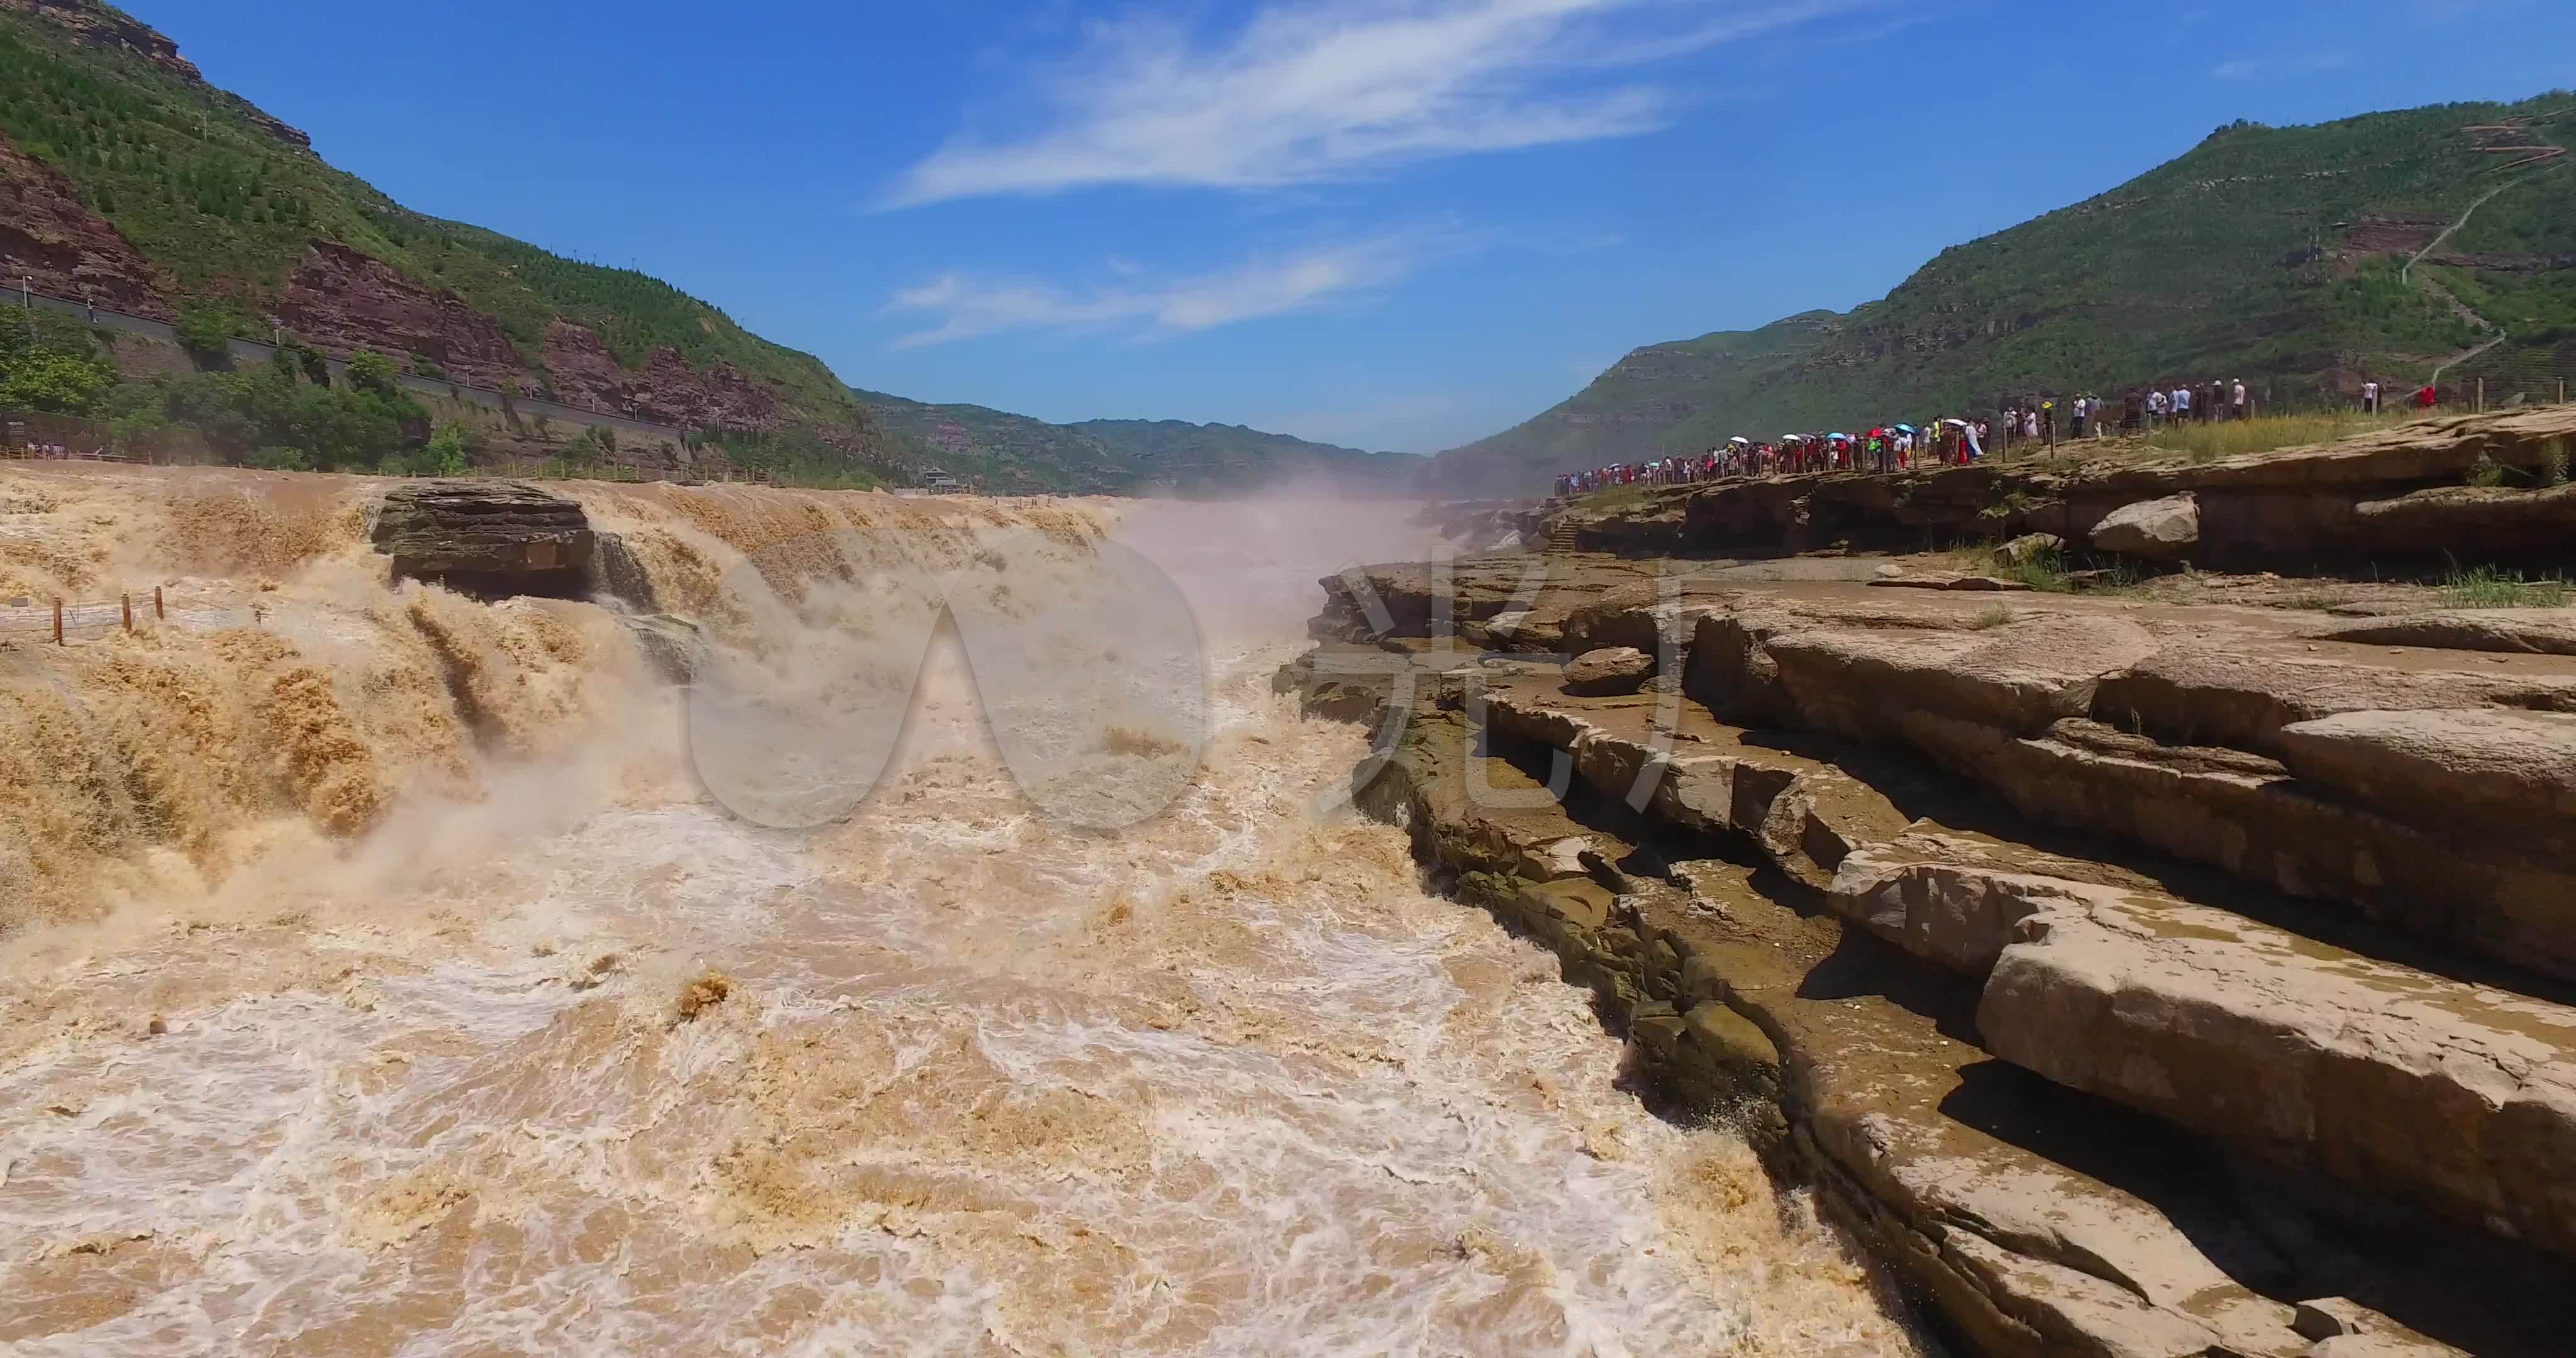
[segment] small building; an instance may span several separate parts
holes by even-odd
[[[960,493],[965,489],[955,476],[943,470],[933,468],[925,472],[923,484],[926,489],[935,493]]]

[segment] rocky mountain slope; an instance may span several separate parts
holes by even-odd
[[[0,0],[0,265],[40,293],[204,334],[267,341],[274,329],[334,360],[371,348],[422,377],[556,403],[545,420],[460,401],[436,414],[471,425],[481,454],[555,459],[567,454],[704,470],[740,463],[823,483],[912,482],[934,464],[1005,491],[1208,491],[1319,477],[1362,491],[1408,482],[1417,464],[1237,428],[1112,422],[1071,429],[974,407],[935,407],[851,389],[817,359],[750,334],[717,307],[639,272],[578,263],[492,231],[411,211],[314,155],[307,136],[208,82],[165,35],[97,0]],[[128,378],[186,367],[175,346],[123,339],[113,357]],[[679,437],[619,425],[604,444],[576,443],[584,411],[620,417]]]
[[[162,319],[187,313],[201,327],[266,340],[272,316],[294,336],[337,358],[363,346],[390,354],[421,372],[682,429],[712,426],[768,433],[804,427],[854,465],[897,467],[912,460],[818,360],[750,335],[715,307],[638,273],[579,264],[492,232],[412,212],[317,157],[302,134],[208,83],[163,35],[94,0],[0,0],[0,166],[14,211],[0,227],[0,258],[42,292]]]
[[[2320,403],[2370,377],[2406,385],[2498,338],[2501,342],[2444,373],[2446,385],[2489,377],[2491,400],[2547,390],[2576,367],[2576,158],[2545,152],[2576,144],[2576,95],[2558,92],[2517,104],[2450,104],[2290,129],[2241,124],[2220,129],[2187,154],[2105,194],[1939,255],[1885,298],[1843,314],[1811,311],[1762,328],[1639,348],[1572,398],[1515,429],[1440,455],[1425,483],[1449,495],[1542,491],[1555,472],[1708,447],[1726,438],[1994,407],[2013,393],[2117,392],[2130,383],[2242,378],[2277,404]]]
[[[925,403],[863,390],[858,394],[885,427],[915,442],[932,462],[997,494],[1036,491],[1118,494],[1155,493],[1202,494],[1259,485],[1301,485],[1357,494],[1407,491],[1423,464],[1410,456],[1373,453],[1235,426],[1172,421],[1098,420],[1058,424],[975,405]]]

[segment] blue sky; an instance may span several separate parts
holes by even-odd
[[[2550,0],[2351,0],[2223,6],[1847,0],[1228,0],[1145,8],[1045,0],[948,0],[377,4],[126,0],[222,84],[313,133],[318,151],[411,206],[671,280],[770,338],[817,353],[851,384],[933,401],[970,401],[1051,419],[1148,417],[1231,422],[1372,448],[1428,453],[1504,428],[1561,400],[1630,348],[1876,298],[1937,251],[2122,183],[2238,116],[2285,124],[2447,100],[2525,97],[2575,80],[2576,7]]]

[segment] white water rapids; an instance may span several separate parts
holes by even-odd
[[[1264,510],[1137,510],[1123,532],[1183,582],[1207,631],[1212,689],[1204,770],[1165,815],[1113,834],[1067,830],[1034,813],[998,757],[954,644],[935,653],[891,775],[855,818],[811,835],[747,826],[669,776],[681,715],[668,697],[637,703],[615,739],[645,753],[609,773],[509,772],[407,837],[400,821],[321,871],[232,882],[221,907],[127,908],[106,925],[32,928],[7,957],[0,1093],[0,1344],[13,1354],[1187,1354],[1660,1355],[1914,1352],[1863,1269],[1799,1198],[1778,1195],[1731,1133],[1659,1122],[1619,1085],[1623,1053],[1546,952],[1422,888],[1399,830],[1309,811],[1364,752],[1359,729],[1299,720],[1268,683],[1354,539]],[[1398,552],[1390,513],[1372,550]]]

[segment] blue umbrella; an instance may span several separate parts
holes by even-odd
[[[1900,433],[1911,434],[1918,432],[1913,425],[1900,423],[1892,427]]]

